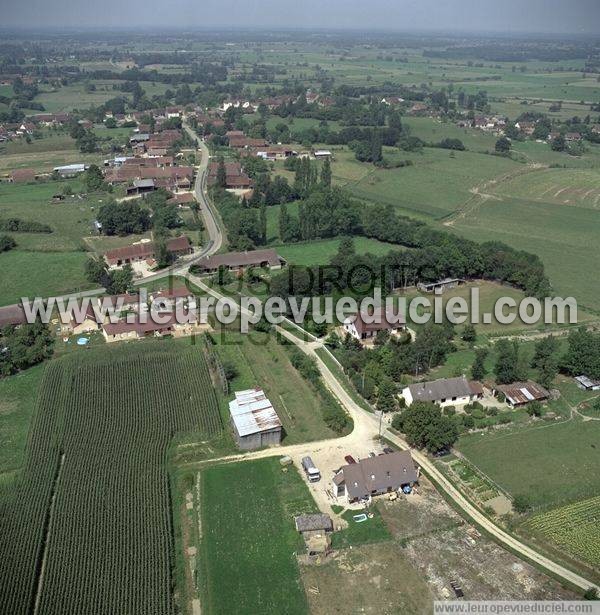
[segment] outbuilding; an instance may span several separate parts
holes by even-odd
[[[235,392],[235,399],[229,403],[229,407],[234,437],[239,448],[245,450],[251,450],[269,446],[279,445],[282,437],[282,424],[274,408],[262,389],[256,388]]]

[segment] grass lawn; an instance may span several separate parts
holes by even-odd
[[[449,300],[455,298],[462,298],[471,309],[472,302],[472,294],[479,297],[479,317],[480,323],[475,325],[478,335],[495,336],[513,334],[520,331],[534,330],[548,330],[561,326],[554,324],[546,324],[542,321],[534,324],[526,324],[519,318],[517,309],[505,308],[504,313],[509,314],[515,314],[515,320],[509,324],[500,324],[494,315],[494,307],[498,300],[505,297],[512,299],[518,304],[525,298],[525,294],[518,289],[497,283],[486,281],[474,281],[462,285],[456,288],[445,291],[441,297],[444,309]],[[417,296],[423,296],[431,301],[433,307],[435,294],[423,294],[411,289],[409,292],[401,295],[405,297],[408,303]],[[582,310],[578,310],[578,322],[588,321],[595,317]],[[489,323],[485,322],[485,314],[492,315]]]
[[[230,392],[261,386],[271,401],[284,427],[284,443],[288,444],[336,437],[337,434],[325,425],[321,412],[323,402],[320,396],[292,365],[285,349],[277,340],[274,335],[254,332],[250,336],[229,330],[224,335],[212,334],[217,343],[216,349],[224,363],[229,363],[235,366],[237,375],[230,384]]]
[[[55,296],[92,288],[95,286],[86,281],[84,274],[84,264],[87,257],[86,252],[53,252],[47,253],[13,250],[0,255],[0,305],[5,305],[17,302],[24,296],[31,298],[37,296]]]
[[[0,488],[8,484],[19,472],[23,464],[30,422],[34,412],[35,404],[43,370],[43,366],[39,365],[18,374],[0,380]]]
[[[309,612],[294,554],[303,548],[300,536],[294,529],[293,515],[317,511],[315,503],[296,469],[290,468],[284,473],[276,457],[260,460],[215,466],[202,471],[200,499],[202,538],[199,546],[200,564],[201,601],[203,612],[210,614],[279,614],[283,612],[300,615]]]
[[[597,494],[600,489],[600,456],[597,448],[600,441],[600,423],[575,419],[565,422],[544,424],[537,427],[524,428],[506,432],[462,435],[456,446],[467,458],[512,495],[524,494],[528,495],[534,507],[548,508]]]
[[[373,514],[373,518],[368,518],[363,522],[356,522],[352,517],[363,512],[359,510],[348,510],[342,513],[342,517],[348,522],[348,527],[336,532],[332,536],[332,548],[337,549],[352,547],[364,544],[379,542],[391,539],[391,535],[376,505],[369,509],[369,514]]]
[[[341,241],[338,237],[334,239],[318,240],[305,243],[289,244],[273,246],[281,256],[285,258],[289,264],[310,266],[315,265],[326,265],[337,252]],[[392,250],[398,250],[402,249],[400,246],[383,242],[373,239],[362,237],[354,237],[354,244],[357,254],[373,254],[377,256],[381,256],[386,254]]]

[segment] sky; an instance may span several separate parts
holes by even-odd
[[[53,28],[187,28],[251,27],[256,28],[314,28],[410,31],[502,32],[571,33],[600,34],[600,0],[0,0],[0,27]]]

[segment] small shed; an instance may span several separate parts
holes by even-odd
[[[318,513],[316,514],[307,514],[296,516],[295,521],[296,530],[301,533],[312,531],[325,531],[329,532],[333,531],[333,522],[329,515],[322,513]]]

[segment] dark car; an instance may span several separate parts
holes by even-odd
[[[346,455],[345,458],[344,458],[347,463],[347,464],[351,465],[352,464],[356,464],[356,460],[350,455]]]
[[[393,451],[395,450],[389,447],[384,447],[383,449],[383,453],[388,454],[395,452]]]

